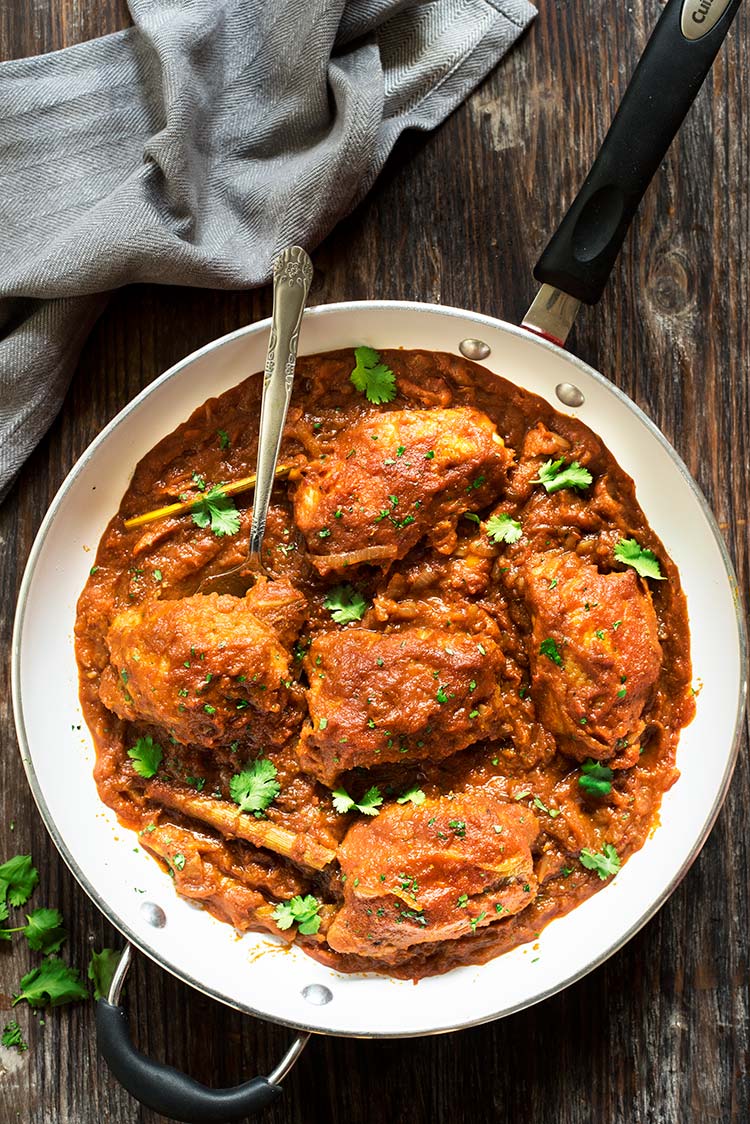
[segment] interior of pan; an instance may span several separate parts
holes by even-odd
[[[521,947],[483,966],[462,968],[415,984],[372,976],[343,976],[263,935],[242,936],[174,894],[172,883],[98,799],[92,778],[93,750],[79,707],[73,640],[74,610],[102,531],[118,505],[136,462],[199,404],[263,367],[268,321],[238,331],[198,351],[159,378],[118,415],[81,458],[58,493],[35,542],[21,589],[13,649],[13,695],[20,746],[30,783],[48,830],[77,879],[112,922],[140,949],[194,987],[248,1013],[316,1031],[363,1036],[404,1036],[449,1030],[495,1018],[534,1003],[580,977],[614,951],[648,919],[678,882],[702,844],[723,799],[733,765],[744,696],[744,633],[731,566],[713,518],[678,457],[648,419],[613,386],[579,360],[513,326],[463,311],[407,303],[364,302],[316,308],[305,314],[299,352],[307,354],[360,345],[456,351],[465,338],[481,338],[491,349],[483,365],[579,416],[597,432],[636,481],[642,507],[680,569],[688,600],[698,702],[696,719],[683,734],[677,759],[683,776],[664,799],[660,827],[610,884],[571,914],[548,925],[535,945]],[[564,382],[578,387],[585,401],[576,409],[562,406],[555,389]]]

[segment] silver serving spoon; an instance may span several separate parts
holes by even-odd
[[[253,582],[252,573],[266,572],[261,559],[261,552],[283,431],[293,387],[298,339],[301,320],[313,274],[312,262],[303,248],[294,246],[284,249],[273,263],[273,311],[262,393],[255,487],[248,556],[230,570],[203,578],[197,590],[200,594],[215,593],[243,596]]]

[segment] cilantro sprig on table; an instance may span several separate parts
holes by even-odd
[[[93,949],[87,971],[88,978],[94,983],[94,999],[98,1000],[107,997],[113,977],[121,958],[123,952],[110,948],[103,948],[100,953]]]
[[[259,758],[250,766],[230,779],[230,796],[239,805],[240,811],[247,812],[262,813],[273,801],[280,792],[280,786],[277,780],[277,769],[268,758]]]
[[[584,847],[580,854],[580,862],[587,869],[595,871],[601,880],[605,880],[617,873],[621,866],[621,861],[614,846],[610,844],[604,844],[602,852],[596,852]]]
[[[589,795],[598,796],[608,795],[612,789],[613,770],[608,767],[590,758],[581,765],[581,774],[578,779],[578,786]]]
[[[11,934],[18,932],[25,936],[31,949],[47,955],[59,950],[67,938],[67,930],[62,926],[63,918],[57,909],[39,908],[26,915],[28,925],[0,930],[0,938],[11,940]],[[2,920],[7,919],[7,907]]]
[[[354,353],[356,364],[350,376],[350,380],[358,391],[363,392],[370,403],[378,405],[392,401],[397,393],[394,374],[392,370],[382,363],[380,355],[375,349],[365,346],[361,346],[354,349]]]
[[[20,980],[20,992],[13,998],[13,1006],[24,1000],[32,1007],[59,1006],[63,1004],[88,997],[88,992],[77,971],[55,957],[49,957],[38,967],[33,969]]]
[[[340,625],[361,620],[369,606],[368,602],[361,593],[349,584],[334,586],[328,593],[324,601],[324,607],[330,611],[333,620]]]
[[[616,560],[635,569],[640,576],[657,580],[667,580],[661,571],[658,560],[652,551],[642,547],[634,538],[622,540],[615,545],[614,556]]]
[[[510,515],[504,513],[488,518],[485,529],[490,540],[495,544],[505,543],[512,544],[518,541],[522,535],[522,528],[520,522],[514,519]]]
[[[359,802],[355,801],[342,787],[332,791],[334,809],[340,814],[344,814],[354,809],[368,816],[374,816],[379,814],[379,809],[383,802],[383,798],[379,788],[376,784],[367,791]]]
[[[156,774],[163,758],[163,751],[161,746],[149,735],[138,739],[136,743],[128,752],[127,756],[132,760],[134,769],[137,774],[145,779],[150,779]]]
[[[322,905],[317,898],[312,895],[301,896],[297,895],[288,901],[279,903],[271,916],[280,930],[287,930],[297,922],[299,934],[306,935],[313,935],[318,932],[321,921],[318,911]]]
[[[39,880],[38,871],[33,866],[30,855],[17,855],[0,866],[0,905],[5,906],[6,897],[12,907],[21,906],[27,902]]]
[[[210,527],[211,531],[218,537],[234,535],[239,531],[241,522],[240,515],[231,497],[227,496],[222,485],[217,485],[208,490],[192,507],[192,520],[201,528]]]
[[[566,465],[565,458],[561,458],[557,460],[549,460],[540,468],[538,476],[531,483],[541,483],[549,494],[553,493],[565,488],[586,489],[592,482],[593,478],[590,472],[576,461]]]
[[[17,1021],[11,1020],[5,1026],[0,1037],[0,1044],[8,1048],[16,1048],[20,1054],[28,1049],[28,1045],[25,1041],[20,1027]]]

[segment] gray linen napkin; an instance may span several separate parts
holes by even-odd
[[[370,188],[399,134],[406,128],[430,129],[444,119],[503,55],[536,13],[524,0],[138,0],[128,0],[135,27],[51,54],[0,64],[0,206],[0,498],[58,410],[86,335],[106,302],[105,291],[137,281],[239,289],[267,282],[274,251],[292,241],[312,249]]]

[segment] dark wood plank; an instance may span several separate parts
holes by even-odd
[[[745,742],[728,801],[699,860],[658,916],[607,964],[564,993],[512,1018],[451,1036],[396,1042],[316,1039],[287,1083],[286,1096],[265,1118],[273,1124],[499,1121],[533,1118],[563,1124],[669,1124],[694,1121],[743,1122],[750,1118],[748,1082],[748,840],[745,826],[750,786]],[[368,198],[317,250],[314,303],[373,296],[433,300],[518,320],[533,296],[532,263],[584,174],[660,7],[656,0],[635,0],[627,7],[595,0],[543,4],[537,24],[487,82],[433,136],[404,139]],[[748,384],[750,222],[748,96],[749,20],[742,11],[730,40],[647,198],[601,305],[581,316],[572,347],[634,398],[673,441],[708,497],[729,543],[743,591],[748,585],[750,410]],[[76,458],[109,418],[156,375],[193,348],[269,311],[269,293],[222,293],[139,287],[116,294],[88,342],[63,410],[0,511],[0,645],[9,652],[12,612],[24,562],[48,502]],[[21,1058],[0,1054],[0,1121],[50,1124],[154,1124],[158,1117],[140,1108],[117,1087],[94,1053],[92,1007],[84,1004],[50,1012],[43,1020],[19,1010],[32,1047]],[[289,1033],[226,1011],[139,958],[129,982],[132,1026],[142,1048],[213,1084],[229,1084],[272,1067]],[[71,930],[70,959],[83,966],[91,945],[117,944],[117,937],[67,873],[36,813],[15,747],[6,659],[0,665],[0,856],[30,849],[43,874],[38,899],[61,906]],[[0,8],[0,46],[6,59],[53,49],[126,25],[124,0],[29,0]],[[16,945],[0,949],[0,1020],[28,960]]]

